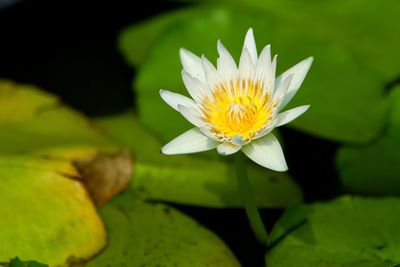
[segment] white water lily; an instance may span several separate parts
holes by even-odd
[[[275,128],[291,122],[307,110],[309,105],[301,106],[279,113],[295,95],[303,81],[312,63],[312,57],[307,58],[277,77],[275,75],[277,55],[271,61],[270,45],[265,46],[258,57],[252,28],[246,34],[243,48],[238,67],[231,55],[219,40],[217,44],[219,55],[217,62],[217,69],[205,56],[199,57],[182,48],[179,52],[183,67],[182,75],[183,81],[192,99],[179,94],[164,90],[160,90],[160,94],[163,100],[183,116],[196,127],[182,134],[163,147],[161,151],[165,154],[186,154],[210,150],[216,148],[221,155],[230,155],[241,150],[252,160],[262,166],[277,171],[287,171],[287,166],[280,143],[271,131]]]

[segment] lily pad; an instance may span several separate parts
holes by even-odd
[[[311,204],[304,207],[307,212],[305,223],[301,224],[287,232],[280,241],[272,247],[266,257],[268,266],[275,267],[307,267],[311,266],[328,267],[390,267],[397,266],[400,261],[400,237],[399,230],[400,218],[397,214],[400,207],[400,198],[365,198],[345,196],[330,202]],[[297,220],[298,216],[284,216],[283,219],[288,221],[281,221],[277,224],[292,225],[291,218]]]
[[[389,123],[383,136],[371,144],[363,147],[349,146],[344,146],[338,151],[337,160],[337,167],[339,171],[342,182],[347,189],[352,192],[372,194],[400,194],[400,167],[399,163],[400,153],[400,87],[393,89],[390,95],[391,105],[391,109],[389,119]]]
[[[0,141],[0,155],[30,153],[47,150],[53,150],[57,148],[90,147],[115,148],[115,146],[105,137],[97,131],[93,125],[84,116],[69,108],[62,105],[55,96],[48,94],[33,86],[23,85],[19,85],[9,81],[0,81]]]
[[[177,21],[188,18],[194,14],[199,9],[184,8],[186,9],[180,9],[154,17],[150,20],[146,20],[130,26],[121,31],[118,41],[118,45],[121,52],[125,57],[128,64],[134,67],[139,67],[145,62],[153,44],[161,33],[171,25]]]
[[[119,115],[102,118],[95,121],[107,129],[109,135],[122,144],[127,146],[132,152],[134,156],[134,181],[131,185],[136,192],[146,199],[166,201],[194,205],[213,207],[235,207],[242,206],[241,198],[237,187],[234,169],[231,162],[216,159],[208,160],[200,157],[183,155],[177,156],[167,156],[160,153],[161,142],[142,126],[136,119],[132,111]],[[302,194],[300,189],[290,178],[286,173],[278,173],[250,164],[249,170],[252,184],[257,202],[260,207],[286,207],[293,203],[302,199]]]
[[[240,265],[226,245],[215,235],[188,217],[173,208],[166,205],[153,203],[144,203],[137,199],[130,193],[125,193],[115,199],[100,211],[110,235],[108,246],[99,256],[87,264],[88,267],[125,266],[137,267],[142,266],[184,266],[201,267],[205,266],[216,267],[239,267]]]
[[[0,266],[11,267],[50,267],[46,264],[43,264],[33,260],[25,261],[20,260],[17,256],[16,258],[12,259],[9,263],[1,264],[0,262]]]
[[[362,64],[358,58],[353,56],[351,50],[307,30],[302,31],[288,23],[280,23],[280,17],[250,10],[241,10],[222,8],[200,10],[188,19],[177,21],[164,31],[154,44],[145,64],[141,67],[134,84],[141,121],[149,128],[157,133],[166,141],[171,139],[190,128],[190,124],[181,116],[162,101],[158,94],[160,88],[180,93],[187,94],[181,79],[181,65],[179,61],[178,51],[180,47],[184,47],[199,55],[204,54],[211,59],[217,59],[216,41],[219,37],[237,60],[238,59],[246,30],[250,27],[254,28],[259,50],[266,44],[271,43],[274,53],[279,53],[278,74],[310,55],[315,56],[315,61],[308,76],[299,92],[289,107],[306,104],[312,104],[309,111],[288,126],[317,136],[343,142],[365,143],[377,136],[382,130],[387,103],[383,91],[383,78],[370,67]],[[340,77],[352,77],[344,82]],[[159,114],[163,114],[161,120]]]
[[[0,201],[4,204],[0,206],[0,241],[0,261],[4,262],[16,256],[26,259],[33,259],[47,263],[51,266],[59,266],[64,264],[90,258],[102,248],[106,242],[105,230],[93,204],[81,182],[73,177],[79,177],[73,166],[68,161],[33,158],[28,156],[11,156],[9,157],[0,157],[0,187],[3,188]]]

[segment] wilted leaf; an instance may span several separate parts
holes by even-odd
[[[137,267],[142,266],[161,266],[168,267],[181,266],[202,267],[207,266],[214,267],[239,267],[240,265],[233,255],[223,242],[216,236],[191,219],[168,205],[144,203],[135,199],[132,195],[126,193],[115,199],[100,211],[110,235],[109,244],[102,253],[87,265],[88,267],[125,266]]]
[[[400,218],[397,214],[400,207],[400,199],[394,198],[371,198],[343,197],[330,202],[313,204],[303,207],[307,211],[306,222],[291,230],[273,247],[266,257],[268,266],[273,267],[308,267],[312,266],[325,267],[392,267],[400,262],[400,237],[399,230]],[[282,218],[289,221],[278,222],[278,224],[290,225],[293,218],[297,221],[298,217],[287,216]]]
[[[25,259],[33,259],[47,263],[51,266],[58,266],[72,260],[85,259],[89,258],[99,251],[105,244],[105,230],[92,202],[79,179],[79,175],[69,162],[62,160],[56,160],[11,156],[6,158],[0,156],[0,186],[3,190],[0,196],[0,223],[0,261],[5,261],[17,255]]]
[[[388,127],[382,137],[371,144],[363,147],[349,146],[342,147],[339,151],[337,157],[337,164],[341,179],[345,187],[352,192],[374,194],[400,194],[400,166],[399,162],[400,156],[400,87],[393,89],[391,96],[391,108]]]
[[[387,105],[382,92],[384,80],[381,75],[368,65],[363,65],[360,59],[353,56],[351,49],[327,39],[316,32],[308,31],[305,26],[303,31],[285,19],[282,23],[278,14],[270,15],[248,9],[235,10],[210,8],[209,10],[201,10],[187,19],[178,20],[162,33],[154,44],[146,62],[139,71],[135,84],[140,117],[146,126],[158,133],[166,142],[189,128],[190,124],[181,116],[162,101],[158,94],[160,88],[186,94],[180,75],[182,68],[179,61],[178,51],[180,47],[184,47],[199,55],[204,54],[215,62],[216,56],[216,41],[219,37],[238,61],[245,32],[249,27],[254,27],[259,50],[266,44],[271,43],[273,52],[279,54],[278,67],[280,73],[308,56],[315,56],[315,61],[304,84],[290,106],[311,104],[311,110],[288,126],[322,137],[343,142],[366,142],[377,136],[382,128],[383,118]],[[352,77],[345,81],[339,77]],[[161,121],[159,114],[164,114]]]
[[[238,190],[233,166],[231,162],[223,161],[214,159],[210,160],[192,156],[167,156],[160,153],[161,143],[140,125],[135,119],[133,113],[127,113],[119,115],[107,117],[97,120],[100,125],[104,126],[115,140],[129,147],[135,157],[133,189],[145,199],[160,200],[195,205],[214,207],[234,207],[241,206],[241,198]],[[250,164],[250,179],[255,192],[255,197],[259,207],[285,207],[302,199],[301,189],[284,173],[273,172],[257,166]]]

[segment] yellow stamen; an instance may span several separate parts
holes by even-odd
[[[253,138],[259,131],[263,129],[272,118],[274,105],[271,102],[271,96],[263,92],[263,87],[262,83],[258,81],[237,79],[237,81],[231,81],[219,84],[213,89],[213,99],[206,96],[202,104],[204,116],[203,120],[211,125],[211,131],[222,139],[229,140],[236,135],[241,135],[243,139],[247,141]]]

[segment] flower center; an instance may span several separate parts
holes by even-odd
[[[247,141],[251,139],[260,131],[265,127],[272,117],[272,111],[271,98],[267,93],[263,93],[262,83],[249,80],[239,80],[235,82],[231,81],[217,85],[213,91],[213,99],[206,97],[202,104],[204,116],[203,120],[209,124],[212,132],[223,141],[228,141],[236,135],[241,135],[243,139]]]

